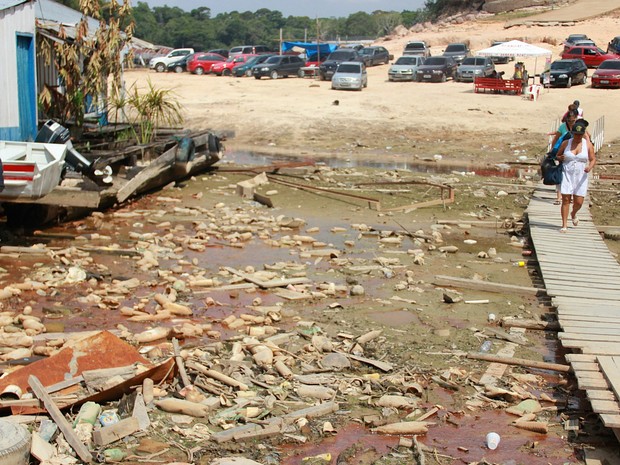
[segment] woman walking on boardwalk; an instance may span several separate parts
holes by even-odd
[[[560,232],[566,233],[570,205],[572,200],[571,220],[575,227],[580,223],[576,215],[581,208],[588,189],[588,175],[596,164],[594,148],[588,137],[584,137],[588,123],[585,119],[579,119],[573,125],[571,131],[572,137],[560,146],[558,152],[558,159],[562,162],[563,172],[562,182],[560,186],[562,197],[561,215],[562,225]]]

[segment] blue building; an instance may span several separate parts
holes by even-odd
[[[37,97],[35,36],[36,30],[34,0],[0,0],[0,41],[3,45],[0,50],[0,140],[25,141],[34,140],[37,130]]]

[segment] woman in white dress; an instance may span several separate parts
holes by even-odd
[[[561,215],[562,225],[560,232],[566,232],[570,205],[572,200],[571,220],[575,227],[580,223],[576,215],[581,208],[588,189],[588,175],[596,164],[596,160],[593,146],[589,139],[584,136],[588,124],[587,120],[579,119],[574,124],[571,130],[572,137],[559,147],[557,159],[562,162],[563,174],[560,190],[562,197]]]

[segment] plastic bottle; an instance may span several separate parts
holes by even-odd
[[[492,346],[492,342],[489,340],[487,340],[483,342],[480,348],[480,352],[487,353],[485,352],[489,352]]]

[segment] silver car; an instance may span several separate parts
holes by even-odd
[[[456,70],[455,79],[458,82],[465,82],[463,81],[473,82],[476,77],[490,77],[495,70],[495,67],[492,58],[488,57],[469,57],[464,59]]]
[[[416,72],[418,65],[420,65],[425,58],[422,56],[400,56],[390,67],[388,71],[388,77],[389,81],[415,81],[416,77]]]
[[[366,67],[362,62],[343,62],[338,65],[338,67],[332,78],[332,83],[331,88],[339,90],[346,89],[352,89],[360,91],[367,86],[368,82]]]

